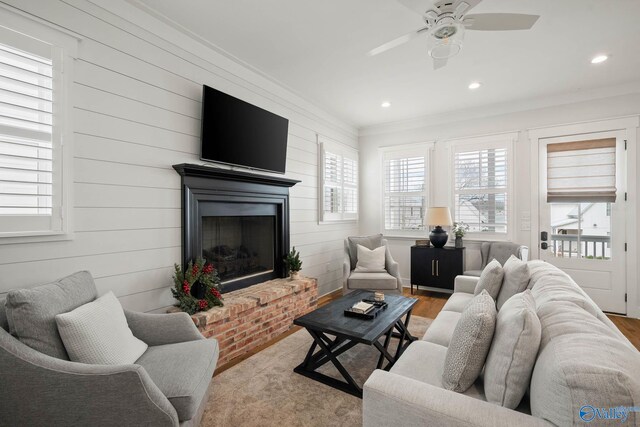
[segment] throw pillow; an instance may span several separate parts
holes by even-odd
[[[514,295],[523,292],[528,286],[530,277],[527,263],[521,260],[514,255],[512,255],[503,266],[504,276],[503,282],[497,299],[497,309],[500,310],[504,303]]]
[[[381,246],[375,249],[371,250],[363,246],[358,244],[357,247],[358,260],[354,272],[385,272],[385,246]]]
[[[541,324],[536,312],[535,302],[530,290],[526,290],[513,296],[506,302],[498,313],[494,338],[487,359],[484,374],[484,380],[485,394],[488,401],[514,410],[520,403],[529,385],[541,340]]]
[[[11,334],[15,336],[26,345],[46,355],[65,360],[70,360],[57,329],[55,318],[57,314],[68,312],[95,299],[98,294],[91,274],[86,271],[80,271],[55,282],[32,288],[11,290],[7,295],[5,306],[8,326]]]
[[[60,314],[55,317],[59,332],[71,361],[92,364],[114,365],[134,363],[148,348],[147,344],[135,337],[128,326],[124,312],[118,300],[113,293],[109,292],[103,296],[68,313]]]
[[[495,301],[499,294],[503,279],[504,273],[502,266],[497,260],[493,259],[482,271],[474,292],[474,295],[479,295],[483,290],[487,290],[489,294]]]
[[[355,270],[357,263],[357,244],[361,245],[369,249],[374,249],[382,246],[382,234],[376,234],[378,235],[364,236],[358,236],[348,237],[348,244],[350,261],[351,265],[350,266],[351,270]]]
[[[485,289],[480,294],[474,297],[464,309],[454,330],[445,358],[442,382],[445,389],[461,392],[466,391],[476,380],[481,372],[491,345],[496,321],[496,311],[495,302]]]

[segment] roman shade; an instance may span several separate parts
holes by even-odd
[[[547,144],[547,203],[602,202],[615,202],[616,198],[616,138],[610,138]]]

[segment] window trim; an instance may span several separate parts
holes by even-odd
[[[360,171],[359,152],[357,149],[331,140],[325,137],[318,135],[317,139],[318,151],[318,225],[346,223],[355,223],[359,222],[360,202],[359,198],[360,194],[360,179],[359,175]],[[333,217],[329,217],[324,209],[325,165],[325,154],[327,151],[356,161],[356,183],[355,187],[357,208],[355,214],[342,212],[338,213],[328,213]],[[344,191],[345,185],[342,175],[341,187]],[[353,188],[353,186],[348,187]]]
[[[30,231],[25,228],[21,230],[0,232],[0,245],[7,244],[70,240],[74,237],[71,229],[73,210],[73,135],[72,128],[73,106],[71,100],[74,62],[77,57],[77,48],[80,38],[65,30],[26,15],[10,7],[1,6],[0,15],[7,24],[0,25],[0,31],[9,34],[15,33],[18,38],[30,38],[52,46],[52,60],[59,65],[54,68],[54,91],[58,87],[54,107],[57,111],[54,117],[56,124],[53,129],[52,144],[54,155],[53,169],[54,173],[53,189],[59,194],[53,201],[54,214],[58,215],[58,225],[46,230]],[[20,215],[11,216],[19,221]]]
[[[385,178],[386,180],[385,161],[390,153],[397,154],[399,159],[405,156],[425,155],[425,181],[424,186],[425,210],[432,205],[433,192],[431,186],[433,182],[433,167],[432,162],[435,145],[435,141],[426,141],[423,142],[381,147],[378,150],[379,154],[380,176],[380,222],[379,227],[380,231],[385,237],[394,238],[423,238],[428,234],[428,230],[408,230],[386,229],[385,207],[386,185]]]
[[[506,148],[507,172],[507,186],[506,190],[507,200],[507,216],[506,233],[488,232],[467,232],[465,235],[465,240],[472,241],[512,241],[515,234],[515,222],[514,201],[515,195],[513,190],[515,186],[514,161],[515,163],[515,144],[518,139],[518,132],[512,132],[498,134],[452,140],[449,141],[449,147],[450,151],[449,160],[449,180],[450,184],[449,199],[452,216],[455,222],[456,215],[455,206],[456,187],[455,189],[455,156],[457,152],[497,148]]]

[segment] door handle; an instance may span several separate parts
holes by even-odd
[[[435,274],[434,265],[435,267],[435,260],[432,260],[432,276],[436,275]]]
[[[541,245],[541,249],[545,250],[548,249],[548,245],[547,242],[542,242]]]
[[[436,260],[436,276],[440,277],[439,276],[439,260]]]
[[[540,240],[543,241],[543,242],[548,240],[548,233],[546,231],[542,231],[540,236]],[[545,249],[547,248],[542,248]]]

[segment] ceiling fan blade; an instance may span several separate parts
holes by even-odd
[[[472,14],[466,15],[464,22],[468,30],[493,31],[528,30],[535,24],[539,17],[538,15],[519,14],[509,13],[485,13],[481,14]]]
[[[433,1],[429,0],[398,0],[398,2],[422,16],[429,10],[434,8]]]
[[[368,56],[374,56],[401,45],[415,38],[427,29],[422,27],[421,29],[406,34],[388,42],[381,45],[375,48],[368,52]]]
[[[433,69],[435,70],[439,69],[443,67],[447,64],[448,60],[448,58],[443,58],[439,59],[437,58],[433,58]]]

